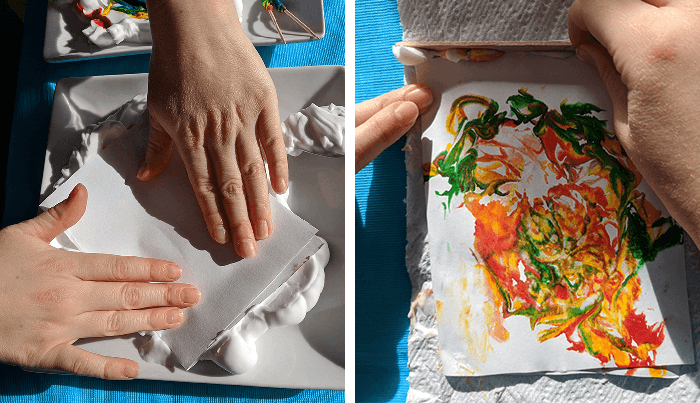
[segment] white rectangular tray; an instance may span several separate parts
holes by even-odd
[[[128,358],[136,361],[142,369],[138,378],[158,380],[305,389],[344,389],[345,368],[344,341],[345,337],[344,314],[345,310],[344,223],[344,158],[329,158],[303,153],[300,157],[289,157],[290,187],[304,190],[290,206],[294,212],[319,229],[318,235],[328,240],[331,253],[331,260],[325,270],[326,278],[325,286],[318,303],[299,325],[271,329],[257,341],[258,363],[254,369],[244,375],[232,375],[211,362],[200,362],[188,372],[178,366],[171,369],[141,359],[134,344],[137,340],[135,336],[82,340],[76,343],[82,348],[99,354]],[[62,79],[56,84],[42,184],[42,200],[50,193],[52,185],[60,176],[60,170],[67,161],[72,150],[81,144],[80,134],[84,126],[102,120],[124,103],[147,90],[147,74]],[[344,67],[340,66],[307,67],[268,69],[278,92],[278,102],[281,120],[312,103],[344,105]]]
[[[90,42],[81,31],[89,25],[80,19],[73,8],[70,0],[48,0],[45,37],[43,56],[47,62],[58,62],[145,53],[150,53],[151,45],[136,44],[123,42],[113,47],[102,49]],[[242,29],[255,46],[282,44],[278,34],[260,0],[243,0]],[[323,6],[323,0],[286,0],[285,5],[302,21],[322,39],[325,33],[325,24]],[[287,42],[292,43],[309,41],[315,39],[288,17],[274,11],[278,23]]]

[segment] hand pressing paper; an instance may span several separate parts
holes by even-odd
[[[184,269],[181,281],[197,286],[203,294],[198,307],[185,311],[185,321],[179,328],[161,334],[185,369],[189,369],[207,349],[220,331],[241,319],[248,308],[262,300],[291,276],[297,268],[320,248],[323,243],[315,235],[317,230],[270,197],[274,231],[270,237],[258,243],[260,253],[252,259],[240,259],[231,244],[221,245],[211,240],[179,154],[174,153],[165,171],[151,182],[141,182],[135,176],[145,153],[148,130],[148,121],[144,116],[124,135],[106,148],[79,170],[41,204],[42,209],[47,209],[66,197],[68,192],[79,182],[87,187],[89,195],[86,213],[78,224],[69,229],[66,234],[81,251],[152,257],[174,261]]]

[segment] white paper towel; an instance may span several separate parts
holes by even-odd
[[[403,41],[533,41],[568,40],[567,23],[567,12],[574,0],[426,0],[422,1],[410,0],[398,0],[398,9],[403,29]]]

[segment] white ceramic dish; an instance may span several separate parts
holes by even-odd
[[[151,52],[151,46],[124,42],[111,48],[101,49],[89,41],[81,31],[89,25],[80,20],[73,9],[70,0],[49,0],[48,4],[43,58],[50,62],[57,62],[144,53]],[[254,46],[282,44],[278,34],[267,13],[263,8],[260,0],[243,0],[242,28]],[[285,0],[285,5],[302,21],[322,39],[325,33],[325,25],[323,7],[323,0]],[[276,18],[284,36],[288,43],[302,42],[316,40],[287,16],[274,11]]]
[[[289,157],[290,183],[289,204],[293,211],[319,229],[319,235],[328,240],[332,258],[326,268],[326,283],[318,303],[299,325],[271,329],[257,341],[259,359],[255,368],[242,375],[232,375],[211,362],[200,362],[188,372],[178,366],[171,368],[142,361],[135,346],[140,340],[134,336],[111,338],[78,340],[79,347],[104,355],[134,359],[141,367],[139,378],[159,380],[305,389],[344,389],[345,364],[344,345],[345,332],[344,323],[344,259],[344,158],[330,158],[304,153],[298,157]],[[42,184],[42,201],[50,191],[51,186],[60,176],[60,170],[69,158],[71,151],[81,143],[80,133],[86,125],[100,121],[134,96],[147,91],[147,74],[62,79],[56,84]],[[281,120],[312,103],[319,105],[344,104],[344,68],[340,66],[319,66],[315,67],[281,68],[269,70],[278,92],[278,101]]]

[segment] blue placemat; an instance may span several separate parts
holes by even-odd
[[[148,71],[149,54],[60,63],[46,63],[42,56],[46,18],[46,0],[28,0],[25,18],[12,128],[10,141],[5,189],[5,206],[2,227],[34,217],[37,212],[54,88],[57,81],[66,77],[144,73]],[[181,402],[220,401],[343,402],[345,392],[260,388],[137,380],[129,382],[112,382],[77,376],[38,374],[25,372],[13,366],[0,364],[0,403],[34,401],[98,402],[109,401],[176,401]],[[345,5],[344,0],[324,0],[326,36],[320,41],[257,48],[267,67],[285,67],[311,65],[345,65]]]
[[[409,322],[407,315],[410,303],[411,287],[405,264],[406,228],[405,213],[406,177],[403,147],[406,139],[401,139],[355,176],[356,269],[355,273],[356,293],[356,334],[355,338],[356,376],[356,401],[363,402],[405,401],[408,388],[407,341]],[[391,47],[402,39],[402,31],[399,20],[396,1],[357,0],[355,8],[356,17],[355,38],[356,75],[355,79],[356,103],[362,102],[403,86],[403,67],[393,57]]]

